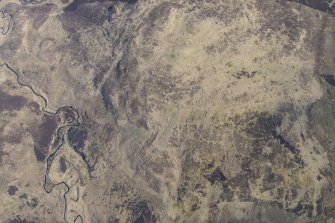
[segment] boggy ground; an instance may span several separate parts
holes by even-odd
[[[333,2],[329,1],[272,1],[268,0],[234,1],[166,1],[162,0],[136,1],[59,1],[53,0],[31,1],[2,0],[0,4],[0,31],[0,64],[7,63],[1,69],[0,108],[1,170],[1,221],[9,222],[203,222],[335,222],[333,182],[334,138],[335,119],[334,34]]]

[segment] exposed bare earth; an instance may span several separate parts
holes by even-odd
[[[0,0],[0,222],[52,222],[166,223],[173,222],[205,223],[240,222],[335,222],[334,160],[335,142],[335,34],[334,1],[236,0],[118,0],[112,1],[74,0]]]

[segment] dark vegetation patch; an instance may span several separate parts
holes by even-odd
[[[115,79],[119,82],[123,83],[126,82],[128,76],[127,73],[128,73],[127,71],[127,67],[125,61],[126,60],[122,60],[118,62],[116,66],[115,75]]]
[[[98,153],[95,147],[90,145],[85,147],[85,143],[87,139],[88,135],[86,128],[81,128],[73,127],[69,129],[68,133],[68,137],[70,145],[73,147],[74,151],[78,153],[82,158],[86,165],[90,173],[95,170],[94,169],[98,158]]]
[[[134,217],[133,216],[134,221],[132,222],[137,223],[157,223],[157,219],[153,212],[152,208],[149,202],[144,200],[142,201],[140,201],[135,204],[133,204],[131,203],[129,207],[128,207],[131,211]]]
[[[283,177],[280,175],[272,172],[271,168],[267,168],[269,169],[266,171],[263,179],[262,190],[261,190],[262,192],[271,190],[273,189],[279,184],[283,181]]]
[[[131,5],[136,3],[139,1],[137,0],[117,0],[114,2],[119,2],[128,4],[132,4]]]
[[[86,140],[88,135],[87,130],[83,128],[71,127],[68,132],[68,137],[70,145],[73,147],[75,151],[79,151],[84,147],[85,143]]]
[[[256,200],[251,196],[250,183],[257,179],[257,174],[252,171],[247,171],[251,169],[250,166],[243,164],[243,172],[242,172],[232,179],[226,182],[223,186],[223,192],[220,196],[221,199],[224,200],[231,202],[233,201],[233,197],[236,190],[236,188],[239,192],[239,197],[240,201],[247,202],[253,202]]]
[[[49,146],[51,143],[53,135],[54,135],[57,128],[57,117],[52,115],[51,116],[47,115],[44,115],[41,124],[33,128],[31,134],[33,138],[34,144],[34,148],[35,156],[38,161],[44,161],[46,157],[48,154],[48,150]]]
[[[37,161],[39,161],[43,162],[45,160],[46,156],[47,156],[45,152],[40,149],[35,145],[34,146],[34,150],[35,156]]]
[[[111,90],[109,84],[108,86],[108,82],[107,82],[102,86],[101,91],[101,93],[104,105],[104,106],[106,110],[107,111],[111,112],[112,116],[113,114],[114,119],[117,119],[118,115],[118,113],[111,100],[110,97]]]
[[[100,2],[108,2],[112,3],[119,2],[132,5],[138,2],[138,0],[118,0],[110,1],[112,0],[107,1],[101,0],[75,0],[65,8],[64,11],[73,11],[77,10],[80,5],[89,3]]]
[[[272,138],[272,131],[279,127],[282,123],[283,117],[281,114],[275,114],[273,115],[266,112],[249,112],[242,116],[237,115],[230,118],[229,117],[229,121],[233,122],[236,126],[242,126],[245,132],[249,135],[254,139],[254,146],[258,146],[256,145],[260,143],[265,143]]]
[[[296,120],[296,115],[294,115],[294,108],[290,108],[289,105],[278,110],[278,114],[273,115],[266,113],[258,113],[249,115],[248,120],[256,120],[249,122],[253,124],[246,124],[244,119],[239,124],[248,126],[245,130],[252,139],[252,151],[250,155],[243,158],[242,168],[244,173],[244,178],[249,180],[246,182],[254,182],[261,177],[263,178],[261,191],[271,191],[272,196],[276,199],[280,199],[285,196],[285,190],[281,188],[277,188],[283,180],[283,175],[276,173],[274,173],[271,167],[255,168],[259,166],[260,163],[269,162],[274,166],[278,165],[278,162],[286,168],[295,170],[295,164],[298,164],[302,169],[304,166],[304,162],[300,154],[300,150],[294,146],[294,144],[277,131],[281,127],[284,116],[292,123]],[[297,215],[304,215],[311,216],[313,211],[312,204],[308,199],[300,210],[300,205],[295,211],[289,210]],[[286,202],[297,198],[297,188],[292,187],[290,190],[290,197],[285,198]],[[265,147],[271,147],[271,153],[264,153],[263,148]],[[278,207],[282,208],[284,207],[283,203],[278,203]],[[239,181],[237,185],[241,184]]]
[[[75,0],[71,2],[68,6],[64,8],[64,11],[73,11],[77,9],[80,4],[82,4],[91,2],[93,1],[87,0]]]
[[[7,220],[7,221],[4,222],[7,223],[37,223],[37,222],[29,220],[25,218],[21,218],[20,216],[16,216],[16,218]]]
[[[258,200],[252,196],[250,185],[255,184],[258,180],[262,179],[262,183],[261,192],[269,191],[274,199],[282,199],[285,195],[285,189],[279,186],[284,179],[282,175],[268,167],[262,165],[264,162],[273,164],[271,166],[283,165],[285,169],[296,171],[296,163],[303,167],[303,161],[299,149],[294,146],[294,142],[289,141],[283,134],[289,132],[290,126],[285,124],[286,130],[279,134],[284,118],[290,123],[294,123],[297,118],[294,108],[290,105],[284,105],[276,114],[272,114],[265,112],[249,112],[242,115],[236,115],[232,117],[218,129],[223,130],[227,128],[238,128],[238,133],[233,134],[235,147],[237,151],[236,157],[240,157],[241,161],[241,171],[233,177],[227,178],[223,172],[216,167],[225,162],[225,156],[219,153],[213,154],[215,156],[222,156],[221,161],[207,160],[205,164],[200,163],[192,158],[185,158],[182,164],[183,172],[178,188],[178,202],[183,208],[185,200],[192,200],[195,209],[199,204],[195,201],[197,197],[206,196],[206,190],[199,189],[203,183],[198,176],[204,176],[212,185],[217,183],[222,186],[222,192],[218,195],[221,201],[232,202],[237,191],[239,200],[247,202],[262,202],[262,200]],[[223,132],[207,131],[205,126],[201,132],[202,127],[195,125],[189,125],[185,134],[182,126],[176,133],[176,136],[180,135],[181,139],[174,146],[179,146],[183,145],[188,146],[191,150],[195,148],[200,152],[200,147],[204,146],[204,153],[210,151],[210,144],[205,144],[198,140],[199,138],[210,141],[220,140],[220,138],[214,138],[215,135],[220,136]],[[291,188],[290,197],[286,200],[291,201],[297,198],[297,188]],[[303,214],[309,215],[308,205],[310,201],[308,199],[305,205],[307,209],[303,209]],[[191,137],[195,143],[190,143],[185,135]],[[278,207],[284,209],[284,203],[278,203]],[[190,123],[194,118],[190,117]],[[271,148],[271,150],[265,150],[265,148]]]
[[[38,30],[45,22],[49,17],[49,14],[51,10],[55,7],[55,5],[51,3],[45,3],[47,4],[43,4],[33,7],[32,6],[29,10],[29,12],[32,16],[33,20],[33,25],[34,29]]]
[[[19,198],[24,199],[28,199],[28,194],[25,193],[21,195],[20,194]]]
[[[5,38],[0,46],[1,55],[0,56],[2,60],[5,60],[7,58],[11,58],[15,55],[17,51],[20,47],[22,43],[22,34],[20,35],[12,35],[11,38]],[[7,32],[7,29],[3,30],[3,29],[0,25],[0,35],[2,31],[3,32]]]
[[[333,179],[334,173],[334,166],[333,164],[335,159],[334,155],[335,147],[335,140],[334,142],[335,134],[335,105],[334,101],[335,95],[333,88],[329,88],[321,98],[315,102],[311,103],[308,108],[306,113],[309,121],[309,134],[312,134],[318,141],[326,151],[329,160],[330,168],[319,169],[320,176],[325,179],[329,180]],[[332,180],[328,188],[324,190],[321,198],[317,202],[316,208],[319,213],[323,214],[328,218],[335,218],[335,210],[333,202],[335,198],[334,193],[334,189],[333,185],[334,181]],[[314,148],[314,151],[318,154],[321,152],[318,148]]]
[[[95,170],[95,166],[98,160],[98,156],[97,149],[94,147],[90,146],[89,148],[88,146],[86,150],[77,151],[79,155],[81,155],[82,158],[84,162],[85,162],[88,169],[89,173],[93,172]]]
[[[148,107],[147,94],[147,88],[142,88],[136,91],[138,83],[141,79],[139,75],[130,75],[137,72],[137,66],[138,62],[136,59],[132,58],[123,57],[118,63],[115,68],[114,80],[110,80],[107,86],[106,82],[106,88],[102,89],[102,95],[105,95],[105,92],[111,92],[108,95],[118,94],[118,100],[113,104],[107,104],[107,101],[105,100],[105,105],[107,105],[113,116],[115,120],[116,119],[123,115],[125,115],[129,122],[136,125],[141,128],[148,129],[146,113]],[[162,90],[162,85],[157,84],[154,91],[157,91],[158,89]],[[154,85],[151,80],[149,80],[150,84],[148,85]],[[154,78],[149,79],[161,79],[157,76]],[[120,92],[119,94],[115,92]],[[154,74],[157,75],[161,75],[159,74]],[[139,94],[136,94],[137,91]]]
[[[22,5],[35,4],[41,3],[43,0],[19,0]]]
[[[324,94],[322,98],[311,104],[309,106],[306,113],[309,120],[308,124],[309,124],[311,134],[316,137],[324,148],[326,148],[329,155],[333,154],[335,146],[334,137],[335,137],[334,133],[335,129],[335,103],[332,101],[335,97],[335,92],[329,89],[328,93]],[[331,157],[330,160],[334,160]]]
[[[152,34],[163,25],[167,21],[171,11],[175,8],[179,8],[182,6],[177,3],[167,1],[163,1],[162,3],[158,5],[150,11],[147,18],[145,18],[146,25],[144,33],[145,33],[148,38],[151,38]]]
[[[19,190],[18,187],[14,186],[15,185],[11,185],[9,186],[7,191],[9,195],[15,195],[18,190]]]
[[[242,70],[238,72],[233,74],[233,77],[237,79],[248,78],[246,79],[253,78],[257,73],[257,71],[255,71],[249,72],[245,70]]]
[[[232,199],[234,188],[239,188],[240,192],[239,199],[245,201],[251,201],[255,200],[250,194],[249,184],[254,183],[261,177],[263,178],[262,191],[271,191],[272,196],[279,199],[285,195],[283,190],[279,188],[275,193],[273,191],[283,179],[282,175],[274,173],[271,168],[257,168],[260,163],[269,162],[276,166],[280,161],[283,166],[288,169],[296,167],[294,165],[296,162],[301,168],[305,165],[300,155],[300,151],[289,141],[282,135],[278,133],[278,130],[282,124],[284,116],[292,122],[294,122],[296,117],[292,114],[295,111],[289,105],[277,111],[279,112],[273,115],[265,112],[251,112],[243,116],[235,116],[230,119],[235,125],[240,126],[251,140],[248,142],[251,151],[248,155],[240,158],[243,160],[241,168],[242,172],[232,179],[228,179],[223,183],[224,189],[221,195],[222,199],[228,201]],[[294,199],[297,193],[293,187],[291,192],[292,196],[290,199]],[[263,147],[271,147],[271,152],[269,153],[264,151]],[[308,214],[305,210],[304,214]],[[290,156],[287,155],[288,152]]]
[[[188,1],[191,3],[188,12],[190,12],[194,11],[194,14],[199,18],[215,18],[219,19],[227,24],[228,24],[232,22],[237,18],[239,18],[242,14],[242,8],[238,5],[240,4],[230,4],[226,2],[221,2],[224,4],[218,4],[218,2],[212,0],[208,1],[198,0],[191,0],[193,1]]]
[[[0,112],[5,110],[10,111],[19,110],[26,104],[27,100],[25,97],[21,96],[14,96],[7,94],[4,92],[0,90]]]
[[[107,1],[103,0],[74,0],[68,5],[64,8],[64,12],[65,18],[69,23],[66,25],[73,26],[70,21],[77,20],[81,18],[85,18],[85,23],[83,23],[84,27],[86,22],[101,25],[105,20],[111,22],[115,14],[116,10],[114,10],[114,4],[119,3],[123,3],[124,9],[128,9],[132,6],[137,3],[138,0],[111,0]],[[72,29],[76,29],[76,27],[72,27]]]
[[[97,1],[79,0],[75,0],[65,7],[62,16],[62,24],[63,28],[71,34],[71,39],[75,36],[80,36],[80,29],[83,27],[88,27],[92,25],[96,25],[101,26],[108,18],[108,10],[107,12],[108,5],[110,5],[112,1]],[[70,50],[77,55],[75,59],[82,62],[88,60],[87,53],[87,45],[83,45],[84,43],[76,38],[68,44]],[[86,64],[90,67],[91,65]],[[76,23],[73,22],[76,21]]]
[[[334,12],[334,6],[333,8],[330,4],[331,0],[287,0],[289,1],[298,3],[306,6],[317,10],[320,11],[333,14]]]
[[[304,164],[304,162],[299,155],[299,150],[289,142],[280,134],[275,130],[274,131],[273,129],[272,134],[274,138],[274,139],[279,140],[279,143],[289,150],[294,156],[295,160],[295,162],[301,166],[305,165]]]
[[[76,119],[77,114],[76,114],[74,110],[70,108],[65,108],[62,110],[64,113],[64,117],[66,121],[66,122],[71,123],[75,121]]]
[[[282,120],[282,115],[278,114],[276,115],[272,115],[264,113],[259,114],[255,123],[251,128],[247,128],[247,132],[253,137],[253,144],[254,150],[252,154],[255,158],[259,159],[264,158],[262,151],[257,151],[263,146],[268,146],[272,147],[275,151],[276,155],[284,155],[281,153],[285,151],[278,150],[279,148],[270,143],[275,139],[281,145],[293,154],[294,158],[293,161],[302,167],[304,166],[304,163],[299,153],[300,153],[298,149],[291,143],[280,134],[278,133],[276,129],[281,126]],[[269,159],[273,159],[275,157],[268,157]],[[294,121],[292,117],[292,122]],[[286,112],[284,108],[284,112]]]
[[[290,210],[290,209],[287,211],[291,211],[295,214],[299,216],[305,214],[303,213],[307,213],[309,218],[311,218],[313,214],[314,206],[309,204],[305,204],[301,202],[299,202],[295,208]]]
[[[326,82],[334,87],[335,87],[335,76],[334,75],[326,74],[324,75],[322,75],[322,76]]]
[[[38,205],[39,201],[37,198],[34,197],[32,198],[31,199],[26,201],[27,206],[34,208]]]
[[[216,182],[225,182],[227,179],[224,175],[220,168],[216,168],[211,174],[203,176],[213,185]]]
[[[66,172],[67,168],[67,166],[66,161],[64,157],[60,157],[59,162],[59,170],[64,173]]]
[[[6,137],[6,141],[11,144],[20,144],[22,140],[22,133],[18,131]]]
[[[124,8],[128,9],[126,8],[132,8],[130,7],[134,5],[139,1],[137,0],[115,0],[112,4],[107,7],[108,15],[108,21],[111,22],[114,17],[117,17],[119,12],[118,11],[114,5],[114,4],[119,2],[123,3],[123,6],[127,6]]]
[[[95,88],[98,88],[99,85],[102,81],[104,76],[104,72],[100,72],[96,73],[94,77],[93,82]]]
[[[26,205],[32,208],[34,208],[38,205],[39,201],[38,198],[34,197],[31,196],[25,193],[19,196],[19,198],[23,200],[24,203],[26,203]]]
[[[313,17],[308,17],[304,15],[300,15],[294,12],[294,7],[288,4],[287,5],[287,1],[271,1],[257,0],[256,5],[257,9],[263,14],[260,17],[261,30],[258,32],[262,39],[269,39],[270,37],[281,38],[284,36],[288,39],[280,46],[280,50],[274,51],[270,54],[271,58],[275,60],[278,58],[282,57],[283,54],[288,55],[292,54],[297,48],[297,43],[299,39],[303,34],[304,30],[311,32],[310,25],[313,21]],[[306,43],[313,41],[313,35],[308,35],[305,39]],[[277,10],[270,10],[274,8]]]
[[[96,69],[95,68],[95,72],[93,82],[95,88],[98,88],[99,85],[102,81],[104,77],[108,71],[110,67],[108,65],[102,64],[103,65],[98,65]],[[108,62],[105,63],[108,64]]]

